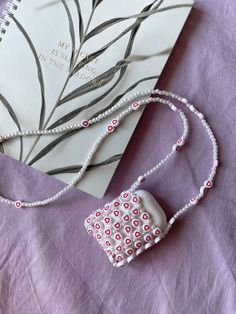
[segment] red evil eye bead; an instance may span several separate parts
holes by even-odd
[[[211,188],[213,186],[213,182],[211,180],[207,180],[204,182],[204,186],[207,188]]]
[[[0,135],[0,143],[3,143],[6,139],[4,136]]]
[[[18,200],[18,201],[15,202],[15,207],[17,208],[21,208],[22,206],[22,202]]]
[[[93,230],[92,229],[88,229],[87,232],[91,235],[93,235]]]
[[[190,203],[193,205],[196,205],[198,202],[198,198],[197,197],[193,197],[190,199]]]
[[[117,127],[119,124],[119,120],[117,119],[113,119],[111,122],[112,126]]]
[[[84,128],[88,128],[89,126],[89,121],[85,119],[81,121],[81,126]]]
[[[140,103],[138,102],[134,102],[132,105],[132,109],[134,110],[138,110],[140,107]]]
[[[112,133],[114,130],[114,126],[112,125],[108,125],[107,127],[107,131],[108,133]]]

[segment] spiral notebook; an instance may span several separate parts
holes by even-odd
[[[83,119],[91,118],[134,91],[154,87],[176,41],[193,4],[193,0],[164,0],[160,1],[136,0],[129,1],[123,0],[116,1],[112,0],[16,0],[8,3],[1,22],[0,63],[0,135],[19,130],[26,130],[61,127],[77,123]],[[105,120],[89,128],[62,135],[20,138],[9,141],[0,145],[1,152],[6,154],[67,183],[71,181],[82,165],[93,143],[109,121]],[[103,196],[141,115],[141,111],[127,117],[121,128],[106,140],[97,153],[87,174],[78,185],[80,189],[98,197]],[[76,67],[73,72],[73,76],[68,77],[71,60],[77,56]],[[116,63],[125,59],[130,61],[123,67],[117,67]],[[105,75],[109,69],[110,76]]]

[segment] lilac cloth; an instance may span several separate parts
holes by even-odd
[[[193,313],[236,314],[236,291],[235,278],[236,258],[235,254],[236,232],[236,192],[236,138],[235,122],[236,118],[236,65],[235,61],[236,49],[236,31],[235,27],[236,1],[198,0],[195,5],[159,83],[159,87],[172,90],[188,98],[204,111],[218,138],[222,163],[214,187],[200,204],[184,216],[174,227],[166,238],[127,267],[116,269],[112,267],[94,239],[90,238],[85,231],[83,224],[84,218],[91,212],[129,186],[139,173],[144,171],[164,156],[180,131],[180,124],[175,115],[159,106],[151,105],[147,108],[142,118],[103,200],[99,200],[75,189],[54,204],[43,208],[20,210],[0,204],[0,314],[35,314],[39,313],[60,314],[130,313],[143,314]],[[145,188],[154,194],[169,216],[184,204],[189,198],[196,193],[199,186],[208,175],[211,158],[211,145],[200,123],[193,119],[190,142],[184,150],[159,171],[158,175],[153,177],[144,184]],[[0,155],[1,173],[0,194],[13,198],[26,199],[36,199],[51,195],[64,185],[60,182],[8,157]]]

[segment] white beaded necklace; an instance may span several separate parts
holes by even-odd
[[[16,208],[27,207],[34,207],[43,206],[53,202],[60,198],[72,188],[81,179],[90,163],[96,151],[103,140],[119,126],[122,119],[133,111],[137,110],[142,106],[147,104],[156,102],[166,105],[178,113],[183,123],[183,133],[180,139],[172,147],[169,153],[156,165],[151,169],[139,177],[131,186],[129,190],[131,192],[135,191],[145,179],[147,177],[160,168],[185,142],[189,131],[188,122],[186,117],[182,110],[177,108],[174,104],[167,99],[165,99],[158,97],[148,97],[151,95],[167,96],[181,102],[195,114],[200,120],[206,129],[211,141],[213,148],[213,161],[211,170],[209,176],[205,179],[204,184],[200,187],[198,195],[191,197],[188,203],[184,205],[181,209],[177,211],[170,222],[174,222],[176,218],[183,214],[187,209],[198,203],[198,202],[203,196],[206,190],[212,187],[214,177],[216,173],[216,169],[218,165],[218,146],[214,135],[209,125],[206,121],[203,114],[185,99],[173,93],[157,89],[153,90],[148,90],[137,92],[130,96],[125,98],[109,109],[96,117],[89,120],[82,120],[80,123],[60,128],[49,130],[18,131],[0,136],[0,143],[21,136],[49,135],[63,133],[73,130],[90,127],[93,124],[109,116],[116,111],[141,96],[143,99],[134,102],[130,105],[116,117],[112,119],[106,128],[94,143],[81,169],[73,180],[64,188],[52,196],[43,200],[33,201],[12,200],[1,196],[0,199],[1,202],[15,206]]]

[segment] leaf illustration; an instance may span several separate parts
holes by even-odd
[[[82,43],[84,35],[84,26],[82,14],[80,5],[79,0],[74,0],[75,2],[76,7],[77,9],[79,21],[79,29],[80,39],[80,43]]]
[[[39,129],[41,129],[43,125],[45,117],[45,92],[43,75],[41,65],[39,60],[38,55],[34,46],[29,36],[23,27],[17,19],[12,15],[9,16],[12,18],[15,23],[17,27],[25,38],[32,52],[36,63],[38,74],[38,78],[41,90],[41,108],[39,124]]]
[[[64,134],[63,134],[51,142],[42,149],[28,164],[30,166],[43,157],[53,150],[58,144],[64,140],[65,140],[70,137],[77,133],[82,129],[80,127],[79,129],[70,131]]]
[[[93,100],[88,104],[80,108],[78,108],[62,117],[55,122],[48,128],[52,128],[62,124],[74,118],[79,112],[95,105],[100,101],[106,97],[118,84],[126,72],[127,66],[123,67],[125,68],[121,68],[120,74],[116,82],[104,93]],[[56,139],[51,142],[40,151],[30,162],[31,165],[44,156],[51,152],[54,148],[65,140],[77,133],[81,131],[81,129],[73,130],[66,133],[60,136]],[[131,29],[130,27],[131,32],[129,40],[124,57],[125,59],[130,55],[135,38],[141,25],[142,21],[143,21],[148,17],[141,17],[143,18],[138,18],[136,22],[132,24]],[[154,1],[150,4],[145,7],[141,12],[149,11],[153,6],[154,9],[159,7],[163,1]],[[141,79],[139,82],[145,81],[145,79]],[[149,79],[154,78],[153,76]],[[139,83],[137,82],[136,87]]]
[[[76,89],[63,98],[59,103],[58,106],[63,104],[73,99],[83,95],[99,88],[105,85],[110,82],[113,78],[115,74],[119,69],[116,70],[112,68],[110,69],[98,76],[94,79],[91,80],[85,84]]]
[[[5,97],[1,94],[0,95],[0,100],[3,105],[7,110],[12,119],[16,125],[19,131],[21,131],[21,127],[16,115],[14,112],[14,111],[10,104]],[[23,140],[21,136],[20,139],[20,155],[19,160],[22,161],[23,151]],[[4,150],[3,151],[4,153]]]
[[[81,112],[87,109],[92,107],[102,100],[114,90],[114,89],[119,83],[123,77],[126,71],[127,67],[121,69],[119,76],[115,83],[106,91],[104,93],[93,100],[88,104],[84,106],[77,108],[71,112],[65,115],[56,121],[51,125],[47,129],[52,129],[57,127],[71,120],[75,117]],[[141,25],[138,25],[132,29],[128,43],[124,56],[124,58],[127,58],[130,54],[131,53],[135,38]],[[149,11],[155,1],[145,7],[141,12]],[[162,5],[161,4],[164,0],[160,1],[159,1],[158,5]],[[140,80],[141,83],[144,80]],[[148,77],[147,80],[149,79]],[[138,82],[137,85],[139,84]]]
[[[84,128],[80,128],[76,130],[69,131],[66,133],[61,135],[57,138],[44,147],[29,163],[29,165],[31,165],[52,151],[56,146],[77,133],[84,130]],[[116,101],[122,98],[125,94],[133,89],[140,84],[140,83],[151,79],[158,78],[158,76],[151,76],[153,77],[144,78],[135,83],[125,91],[119,96],[116,97]],[[111,104],[107,107],[105,108],[110,108],[115,102],[115,100],[114,99],[111,106]],[[101,113],[101,111],[100,111],[96,113],[96,114],[89,118],[89,119]],[[107,109],[103,109],[103,111],[105,110]]]
[[[73,165],[71,166],[70,166],[54,169],[47,172],[48,175],[53,175],[67,173],[76,173],[80,171],[83,166],[81,165]],[[121,159],[122,158],[122,154],[116,154],[118,155],[113,155],[113,156],[101,162],[94,164],[89,165],[86,171],[89,171],[96,168],[103,166],[108,165],[117,161]]]
[[[71,100],[90,92],[103,86],[110,82],[114,77],[116,73],[122,69],[122,68],[127,67],[130,63],[143,61],[148,59],[154,57],[167,54],[171,51],[171,48],[166,49],[166,50],[159,52],[155,54],[147,55],[132,55],[120,61],[114,66],[100,75],[95,78],[96,79],[91,80],[87,83],[76,89],[70,93],[61,100],[58,105],[61,105]]]
[[[72,68],[74,63],[75,47],[75,33],[73,21],[68,5],[67,5],[65,0],[61,0],[62,3],[66,11],[68,19],[69,25],[69,30],[71,39],[72,49],[70,61],[70,71]]]
[[[104,0],[92,0],[92,4],[93,8],[95,8]]]
[[[124,57],[127,58],[130,54],[133,46],[134,40],[141,25],[142,24],[138,24],[133,27],[131,33]],[[93,81],[95,80],[98,82],[104,76],[109,75],[110,79],[114,78],[113,77],[112,70],[114,74],[116,73],[118,69],[117,66],[123,62],[121,61],[116,64],[116,66],[110,69],[100,76],[90,81],[91,82],[86,84],[90,84],[95,82]],[[65,102],[75,98],[76,97],[80,96],[80,95],[77,90],[76,90],[63,98],[59,104],[60,105]],[[117,81],[112,87],[106,95],[108,95],[115,87],[119,83],[126,71],[128,64],[126,65],[124,64],[119,77]],[[156,4],[156,0],[150,4],[145,7],[141,12],[140,14],[149,11],[155,2]],[[139,17],[137,21],[140,20],[144,21],[143,20],[148,17],[148,15],[146,16],[141,18]],[[159,1],[155,8],[159,7],[163,1],[164,0],[160,1]],[[74,118],[74,111],[72,114]],[[99,87],[97,84],[95,87]]]
[[[47,129],[52,129],[61,125],[73,119],[78,114],[84,110],[92,107],[102,100],[113,91],[116,86],[117,86],[122,79],[126,71],[127,67],[121,69],[119,76],[115,83],[106,91],[104,93],[93,100],[88,104],[84,106],[77,108],[71,112],[65,115],[56,121],[51,125]],[[133,28],[130,35],[127,46],[124,56],[124,58],[127,58],[131,53],[135,38],[141,25],[138,25]],[[155,1],[143,8],[144,9],[140,12],[144,12],[150,10],[152,6],[156,1]],[[161,4],[163,0],[158,2],[158,5],[162,5]]]
[[[99,34],[110,27],[115,25],[116,24],[130,19],[137,18],[149,17],[150,16],[150,12],[144,12],[142,13],[136,14],[124,17],[113,18],[102,23],[97,26],[91,31],[86,35],[85,40],[87,40],[93,37],[94,36]],[[154,13],[161,12],[168,9],[166,6],[166,8],[160,9],[156,9],[152,11],[150,11]]]
[[[58,3],[62,0],[56,0],[52,1],[44,5],[39,6],[37,9],[38,10],[42,10],[49,7],[56,5],[58,5]]]
[[[154,8],[150,10],[148,16],[142,18],[138,18],[135,22],[128,27],[112,40],[105,45],[101,48],[95,52],[92,53],[81,60],[75,67],[71,75],[72,76],[77,73],[77,72],[87,64],[89,63],[98,57],[102,54],[111,46],[121,38],[129,32],[135,27],[140,25],[144,19],[156,13],[157,13],[157,9],[155,6]],[[146,6],[146,8],[150,8],[156,1],[155,1],[150,4],[151,5]]]
[[[122,93],[117,96],[116,97],[108,106],[97,112],[91,117],[90,118],[90,119],[96,117],[100,114],[104,113],[104,112],[112,107],[119,101],[128,93],[134,89],[141,83],[148,80],[157,79],[159,78],[159,75],[155,76],[152,76],[145,78],[139,80],[132,85],[128,88]]]

